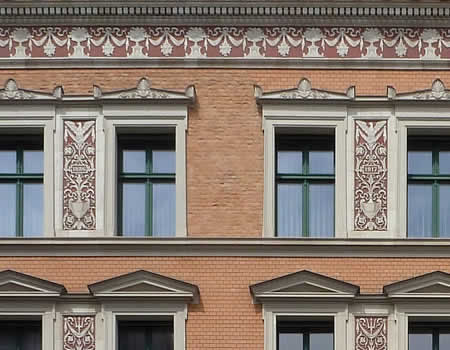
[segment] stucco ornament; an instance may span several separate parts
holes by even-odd
[[[387,230],[387,177],[388,173],[387,160],[387,121],[363,121],[357,120],[355,123],[355,188],[354,192],[355,230],[360,231],[383,231]]]
[[[119,98],[128,99],[144,99],[149,98],[147,99],[155,98],[160,99],[169,98],[169,95],[166,93],[158,91],[151,89],[151,84],[149,80],[145,78],[141,78],[138,83],[136,89],[129,90],[124,92],[119,95]]]
[[[293,59],[306,59],[313,58],[322,60],[339,59],[364,60],[368,58],[379,61],[397,59],[404,60],[450,60],[450,31],[445,28],[436,28],[388,27],[384,28],[364,27],[303,27],[299,26],[285,27],[239,27],[227,26],[183,27],[139,26],[131,27],[119,26],[113,27],[91,26],[65,27],[57,26],[37,27],[0,27],[0,58],[19,59],[60,58],[86,59],[99,58],[119,58],[140,59],[163,58],[186,58],[204,59],[221,57],[228,60],[261,58],[265,57]]]
[[[6,83],[4,89],[0,90],[0,99],[15,100],[24,100],[33,99],[33,94],[29,93],[26,92],[18,88],[17,84],[13,79],[9,79]]]
[[[430,91],[422,92],[415,95],[414,94],[414,99],[421,100],[446,100],[450,99],[450,94],[441,80],[437,79],[433,83]]]
[[[63,350],[95,350],[95,320],[93,316],[64,316],[63,323]]]
[[[387,335],[387,317],[356,317],[355,320],[356,325],[355,350],[388,350]]]
[[[64,176],[63,181],[64,189],[63,193],[64,211],[63,226],[64,230],[93,230],[96,226],[96,191],[95,187],[96,173],[95,163],[96,159],[95,126],[95,121],[91,120],[87,121],[67,121],[64,122]]]
[[[329,97],[329,94],[325,92],[314,89],[312,89],[312,86],[309,80],[304,77],[299,83],[297,89],[289,92],[282,93],[281,96],[282,98],[291,99],[325,99]]]

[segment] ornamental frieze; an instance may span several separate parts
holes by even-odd
[[[63,214],[63,226],[64,230],[94,230],[96,227],[96,190],[95,186],[96,176],[96,148],[95,135],[96,137],[95,121],[91,120],[82,120],[72,121],[66,120],[64,123],[64,150],[63,201],[64,205]]]
[[[387,317],[355,317],[356,328],[355,345],[355,350],[388,350],[387,337]]]
[[[387,178],[388,174],[387,155],[387,120],[377,121],[355,120],[355,159],[354,202],[354,226],[356,231],[387,231]]]
[[[95,321],[94,316],[64,316],[63,321],[63,350],[95,350]]]
[[[175,26],[167,27],[143,26],[128,27],[100,26],[73,27],[61,26],[52,26],[40,27],[0,27],[0,58],[17,59],[48,58],[128,58],[137,59],[160,58],[191,58],[195,59],[218,58],[230,59],[245,58],[272,58],[359,59],[386,60],[393,59],[446,60],[450,59],[450,30],[434,28],[415,28],[339,27],[179,27]]]

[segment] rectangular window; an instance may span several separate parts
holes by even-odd
[[[409,343],[408,350],[446,350],[450,349],[450,323],[412,322],[409,323],[408,341]]]
[[[277,319],[277,350],[334,350],[334,322],[331,320],[321,320],[323,321],[313,320],[309,321],[286,317]]]
[[[450,237],[450,216],[446,214],[450,211],[450,141],[435,137],[424,138],[408,137],[408,237]]]
[[[119,135],[119,220],[120,234],[124,236],[175,236],[175,163],[175,139],[173,134],[160,135],[150,134],[148,135]]]
[[[41,350],[42,346],[42,342],[41,321],[22,321],[11,320],[7,321],[0,321],[0,350]]]
[[[280,237],[334,237],[334,231],[335,207],[334,209],[335,183],[334,148],[334,137],[318,135],[313,136],[276,134],[276,235]]]
[[[34,135],[29,135],[25,137],[21,136],[3,136],[0,145],[0,223],[0,236],[4,237],[25,236],[25,237],[42,235],[43,227],[43,146],[42,137]]]
[[[118,350],[174,350],[173,329],[173,321],[145,321],[118,321],[118,338],[119,346]]]

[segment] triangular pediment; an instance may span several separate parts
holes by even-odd
[[[89,285],[89,289],[94,296],[99,297],[141,297],[157,299],[181,299],[197,303],[199,298],[199,291],[197,286],[181,281],[147,271],[141,270],[116,277]]]
[[[270,92],[265,92],[258,86],[255,87],[255,96],[258,102],[259,103],[282,102],[306,101],[317,100],[350,100],[355,98],[355,87],[350,87],[346,93],[342,93],[317,89],[313,88],[309,80],[305,78],[302,78],[296,87],[292,89],[282,90]]]
[[[44,297],[49,296],[59,296],[64,293],[66,293],[66,288],[62,285],[35,277],[10,270],[0,271],[0,296],[22,296],[26,297],[31,296],[40,296]]]
[[[393,283],[384,287],[384,293],[391,297],[402,297],[406,298],[417,297],[433,297],[450,298],[450,274],[439,271],[430,273],[405,280]]]
[[[259,301],[281,298],[279,299],[303,298],[308,297],[312,298],[321,297],[337,298],[342,297],[353,297],[359,293],[359,287],[339,280],[305,270],[266,281],[250,286],[250,290],[255,299]]]
[[[17,100],[21,101],[26,100],[56,100],[60,98],[62,87],[56,87],[52,93],[44,93],[39,91],[27,90],[19,88],[17,82],[13,79],[8,79],[5,83],[4,88],[0,90],[0,100],[6,100],[10,101]]]

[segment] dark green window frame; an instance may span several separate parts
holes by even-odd
[[[153,236],[153,183],[175,183],[176,173],[152,173],[153,165],[152,150],[171,150],[175,151],[175,134],[149,134],[141,135],[137,134],[135,135],[120,135],[118,138],[119,149],[118,156],[119,171],[118,192],[118,234],[122,236],[123,230],[123,198],[122,183],[145,183],[145,229],[144,236]],[[145,150],[146,154],[146,164],[144,173],[125,173],[123,170],[123,150]]]
[[[2,140],[0,143],[0,150],[5,150],[16,151],[16,173],[0,173],[0,183],[16,183],[16,211],[15,234],[18,237],[24,237],[23,225],[24,205],[24,184],[31,183],[36,183],[43,184],[44,173],[24,173],[24,151],[35,150],[43,151],[43,141],[41,136],[28,135],[26,136],[2,136]]]
[[[442,333],[450,334],[450,323],[438,322],[410,322],[408,326],[408,349],[410,348],[409,339],[409,335],[415,333],[420,334],[425,333],[432,333],[432,350],[449,350],[447,349],[440,349],[440,342],[439,335]]]
[[[309,152],[314,151],[327,150],[335,152],[334,136],[310,135],[287,135],[281,134],[276,136],[275,164],[276,172],[275,180],[277,188],[279,183],[288,183],[303,184],[302,199],[302,228],[301,237],[310,237],[309,212],[310,208],[309,201],[309,188],[311,184],[335,184],[335,173],[331,174],[317,174],[309,173]],[[302,173],[292,174],[284,174],[278,172],[278,151],[302,151]],[[275,235],[278,236],[278,208],[275,204]],[[333,216],[333,237],[335,229],[335,210]],[[275,190],[275,203],[278,203],[278,199],[277,190]]]
[[[24,336],[26,332],[34,331],[39,333],[39,343],[33,349],[42,349],[42,320],[26,320],[22,321],[16,320],[2,320],[0,323],[0,328],[3,330],[7,330],[9,336],[13,336],[15,338],[16,348],[10,350],[28,350],[23,343]]]
[[[408,137],[408,151],[432,151],[432,174],[408,174],[407,178],[408,180],[408,184],[432,184],[432,237],[436,238],[440,237],[440,225],[439,202],[440,201],[439,194],[439,186],[443,183],[450,183],[450,174],[441,174],[439,166],[439,151],[450,151],[450,143],[448,140],[441,137]]]
[[[333,334],[333,345],[335,340],[334,329],[334,321],[277,321],[277,350],[281,350],[280,349],[279,337],[280,333],[303,333],[303,350],[310,350],[310,337],[311,333],[329,333]],[[299,349],[291,349],[294,350],[301,350]]]
[[[170,346],[173,350],[174,344],[174,333],[173,320],[164,321],[160,320],[156,321],[122,321],[118,320],[118,339],[119,343],[118,350],[130,350],[130,347],[122,346],[121,336],[123,336],[121,330],[125,328],[132,328],[134,327],[145,328],[145,347],[138,350],[162,350],[160,349],[152,349],[152,329],[156,328],[167,328],[168,331],[171,332],[172,337]]]

